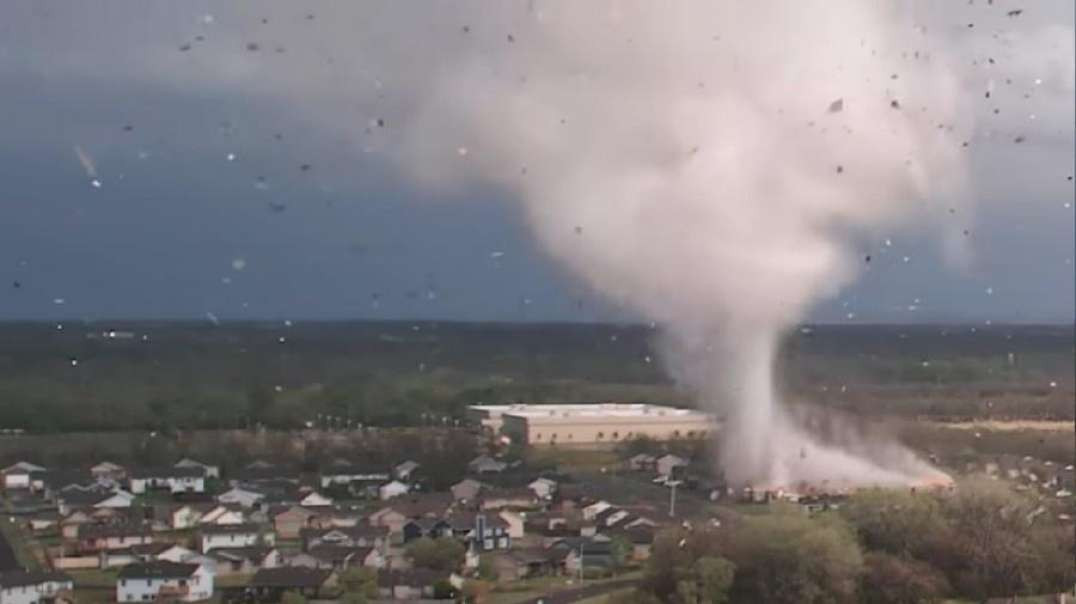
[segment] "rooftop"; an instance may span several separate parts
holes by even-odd
[[[487,413],[491,417],[506,415],[528,418],[632,418],[669,417],[701,419],[706,418],[712,419],[711,415],[694,410],[642,403],[565,403],[563,404],[522,404],[500,405],[472,405],[470,409]]]
[[[149,579],[156,578],[161,579],[190,577],[199,569],[199,564],[190,564],[178,563],[162,560],[133,564],[123,567],[117,576],[122,579]]]

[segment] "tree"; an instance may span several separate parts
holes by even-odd
[[[917,604],[925,602],[936,602],[944,598],[951,590],[949,583],[944,575],[940,571],[921,561],[880,552],[870,552],[864,556],[865,569],[860,588],[860,601],[870,604]]]
[[[487,556],[480,556],[477,571],[477,576],[483,580],[496,581],[499,577],[499,573],[494,565],[491,557]]]
[[[466,553],[463,545],[454,539],[448,538],[431,539],[426,537],[413,541],[407,548],[407,557],[415,566],[442,571],[453,571],[459,568],[463,561]]]
[[[346,594],[359,597],[362,600],[378,598],[377,571],[368,567],[353,567],[344,571],[340,576],[339,581]]]
[[[939,546],[939,539],[949,540],[949,528],[938,499],[931,495],[899,490],[868,489],[856,492],[842,508],[841,513],[855,530],[865,548],[871,550],[878,550],[898,556],[911,556],[922,559],[930,557]]]
[[[702,602],[706,602],[710,604],[722,604],[728,601],[728,592],[732,585],[735,573],[735,565],[726,559],[719,557],[702,557],[694,564],[694,574],[699,586],[699,594]]]
[[[777,512],[764,516],[744,518],[741,525],[730,530],[728,541],[722,548],[725,556],[735,564],[735,579],[730,594],[734,601],[750,601],[780,603],[854,602],[863,561],[859,547],[850,528],[836,517],[809,518],[797,512]]]
[[[1033,507],[1029,501],[1013,492],[1004,484],[993,481],[976,479],[961,483],[946,507],[963,563],[953,580],[962,595],[983,600],[993,597],[1011,597],[1028,591],[1034,586],[1038,555],[1031,541]]]
[[[615,569],[623,568],[629,560],[633,549],[631,542],[622,535],[614,535],[610,541],[610,551],[613,563]]]
[[[307,604],[307,599],[300,593],[293,591],[287,591],[282,595],[281,604]]]

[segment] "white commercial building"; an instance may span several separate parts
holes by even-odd
[[[495,433],[504,434],[517,443],[526,444],[589,445],[614,442],[643,436],[659,440],[703,437],[718,427],[714,415],[694,410],[639,403],[587,403],[583,404],[544,404],[476,405],[468,407],[467,414],[469,419],[486,427]]]
[[[213,574],[206,565],[179,563],[164,561],[146,562],[125,567],[119,572],[116,585],[116,602],[133,602],[152,601],[166,598],[170,601],[195,602],[210,599],[213,595],[214,585]]]

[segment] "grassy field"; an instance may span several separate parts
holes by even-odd
[[[647,326],[579,324],[482,324],[425,322],[265,323],[210,324],[174,322],[84,324],[69,322],[61,332],[51,323],[0,323],[0,427],[34,431],[175,430],[234,428],[260,423],[277,427],[297,427],[308,421],[343,421],[381,426],[449,424],[462,417],[464,406],[478,402],[616,400],[643,400],[691,405],[691,395],[677,389],[658,362],[660,332]],[[792,398],[863,413],[957,420],[972,417],[1048,420],[1073,419],[1072,326],[863,326],[820,326],[788,333],[777,361],[783,390]],[[99,337],[104,329],[128,330],[142,337],[121,341]],[[126,439],[118,444],[133,456],[145,442]]]

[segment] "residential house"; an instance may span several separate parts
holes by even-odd
[[[153,544],[154,538],[149,526],[145,524],[84,524],[78,526],[76,550],[84,553],[126,549],[139,545]]]
[[[282,510],[271,512],[271,518],[277,535],[282,539],[295,539],[299,538],[301,530],[309,528],[320,528],[328,524],[328,520],[323,513],[311,510],[298,506],[290,506]]]
[[[29,489],[31,486],[31,474],[45,472],[47,468],[24,461],[21,461],[2,469],[0,473],[3,477],[3,485],[5,489]]]
[[[299,566],[281,566],[273,568],[264,568],[257,571],[249,583],[249,589],[259,602],[278,602],[284,593],[291,591],[309,598],[316,598],[326,596],[337,587],[337,576],[334,571],[308,568]]]
[[[458,501],[473,501],[485,485],[473,479],[467,478],[451,486],[450,490],[454,499]]]
[[[651,472],[655,471],[656,467],[657,458],[652,455],[644,453],[640,453],[631,457],[628,461],[629,466],[631,470],[645,472]]]
[[[376,547],[357,547],[325,544],[312,547],[293,556],[288,562],[289,566],[301,566],[311,568],[341,570],[353,567],[363,566],[374,568],[382,568],[385,564],[384,557]]]
[[[395,600],[408,600],[431,599],[435,596],[435,585],[442,582],[447,582],[449,578],[449,573],[423,569],[411,569],[407,570],[379,570],[377,582],[382,599]]]
[[[649,560],[655,536],[653,528],[646,526],[637,526],[626,530],[621,533],[632,546],[631,559],[638,562]]]
[[[165,525],[171,530],[185,530],[193,528],[198,525],[204,514],[203,509],[198,506],[191,504],[181,504],[177,505],[163,505],[154,507],[154,517],[160,522]]]
[[[198,525],[229,525],[242,524],[247,522],[247,516],[246,509],[241,503],[218,503],[203,508],[202,514],[198,521]]]
[[[655,463],[655,469],[660,476],[669,477],[675,477],[678,473],[688,466],[688,461],[674,454],[667,454],[658,458]]]
[[[119,483],[126,479],[127,473],[126,469],[122,466],[108,461],[103,461],[91,467],[90,472],[94,479],[105,482]]]
[[[416,461],[408,460],[396,465],[393,469],[393,473],[398,480],[406,482],[411,480],[413,475],[420,466]]]
[[[614,508],[612,504],[604,500],[600,500],[582,508],[582,516],[585,521],[594,521],[597,516],[602,513]]]
[[[234,486],[230,489],[220,494],[216,498],[218,502],[226,504],[237,504],[247,508],[252,508],[260,502],[266,497],[265,493],[248,486]]]
[[[174,467],[181,468],[200,468],[204,476],[207,478],[220,479],[220,471],[219,466],[204,463],[200,461],[190,458],[183,458],[176,463]]]
[[[539,477],[527,485],[527,488],[531,490],[537,498],[544,500],[550,500],[556,492],[557,486],[557,482],[547,478]]]
[[[551,545],[549,549],[560,550],[564,553],[563,564],[565,572],[572,574],[579,573],[582,567],[584,572],[594,570],[602,571],[611,569],[617,566],[612,545],[608,538],[577,537],[558,540]]]
[[[411,519],[426,517],[442,517],[452,506],[454,502],[452,497],[447,494],[436,493],[419,495],[413,494],[393,500],[391,504],[378,510],[369,516],[368,520],[371,525],[387,527],[392,533],[400,533],[404,524]]]
[[[366,525],[360,525],[353,527],[338,527],[322,529],[300,529],[300,537],[303,551],[323,545],[330,545],[352,547],[370,547],[383,548],[388,538],[388,528]]]
[[[118,575],[116,585],[116,602],[137,602],[163,600],[189,602],[208,600],[213,596],[214,586],[214,575],[205,565],[181,563],[159,560],[151,562],[134,564],[122,568]]]
[[[411,519],[406,522],[402,528],[403,541],[405,544],[417,539],[424,538],[434,539],[453,535],[450,524],[444,519],[429,517],[420,517],[422,518]]]
[[[393,480],[379,487],[378,492],[380,500],[387,500],[406,494],[409,489],[408,485],[397,480]]]
[[[130,491],[138,496],[152,490],[165,490],[173,494],[186,493],[205,493],[205,476],[202,469],[198,467],[158,467],[156,468],[140,468],[132,471],[129,480]]]
[[[200,549],[202,553],[207,553],[216,548],[228,548],[270,545],[275,544],[275,535],[270,531],[264,531],[259,526],[251,524],[243,524],[239,525],[217,525],[203,527],[200,532]]]
[[[131,507],[134,497],[131,493],[120,490],[113,490],[100,485],[85,488],[75,485],[68,487],[56,494],[57,511],[62,515],[67,515],[76,509],[99,508],[111,508],[115,509]]]
[[[496,570],[499,581],[517,581],[537,576],[552,574],[557,570],[556,557],[550,550],[539,548],[530,548],[499,552],[491,556],[492,567]]]
[[[0,573],[0,604],[37,604],[47,602],[72,601],[73,581],[67,574],[56,572],[33,572],[22,570],[8,570]]]
[[[322,488],[328,488],[332,486],[348,486],[354,483],[378,485],[390,480],[390,473],[384,469],[366,466],[335,464],[320,472],[319,483]]]
[[[277,548],[270,546],[250,546],[234,548],[218,548],[211,551],[209,555],[216,563],[216,576],[250,575],[264,568],[275,568],[281,565],[282,561],[280,552]]]
[[[468,463],[468,470],[473,473],[480,474],[502,473],[508,466],[507,462],[500,461],[488,455],[484,454],[475,458]]]
[[[469,512],[455,512],[445,518],[454,537],[463,541],[478,551],[509,550],[511,541],[508,532],[508,523],[495,514],[488,514]]]
[[[56,512],[38,512],[28,519],[28,523],[31,530],[36,533],[48,532],[59,528],[59,523],[61,519],[60,515]]]
[[[528,488],[505,489],[501,488],[482,489],[478,497],[480,504],[480,508],[484,510],[496,510],[504,508],[533,508],[538,503],[535,494]]]
[[[333,505],[333,499],[314,491],[312,491],[301,498],[298,502],[299,506],[310,508],[323,507],[329,507]]]
[[[513,539],[519,539],[525,536],[525,521],[524,517],[521,513],[514,511],[505,509],[498,512],[498,516],[506,523],[509,537]]]
[[[140,562],[148,562],[160,559],[162,555],[168,554],[172,550],[176,548],[185,549],[173,543],[155,542],[147,544],[134,545],[129,548],[104,551],[100,552],[100,568],[107,568],[121,567]]]

